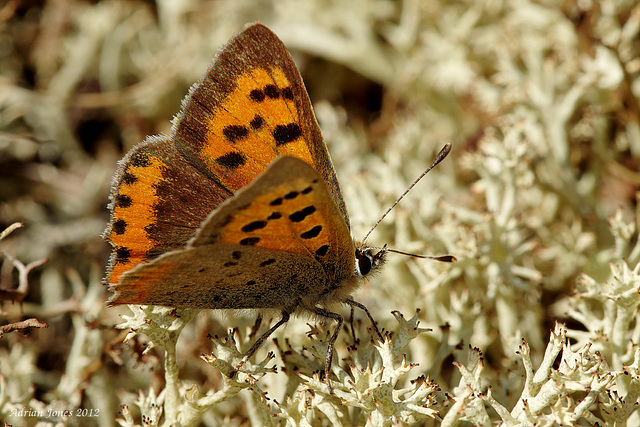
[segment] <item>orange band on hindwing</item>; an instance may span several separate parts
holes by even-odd
[[[213,209],[228,197],[231,193],[191,165],[176,149],[171,140],[159,138],[151,138],[130,151],[121,163],[115,178],[111,196],[111,221],[105,235],[114,247],[108,273],[108,283],[116,284],[123,273],[170,250],[182,248],[193,235],[202,222]]]

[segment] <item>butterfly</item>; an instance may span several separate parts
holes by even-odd
[[[106,279],[113,293],[108,304],[141,304],[196,309],[277,309],[282,318],[256,341],[230,375],[234,375],[268,337],[295,313],[308,313],[337,322],[329,341],[325,363],[325,378],[328,384],[334,345],[344,318],[329,308],[340,303],[363,309],[372,322],[377,338],[384,340],[367,308],[350,297],[363,278],[378,270],[384,263],[388,249],[369,247],[352,239],[348,214],[337,177],[297,67],[281,40],[264,25],[257,23],[247,27],[218,52],[205,76],[191,88],[168,136],[154,136],[131,149],[118,165],[110,197],[111,220],[104,234],[113,247]]]

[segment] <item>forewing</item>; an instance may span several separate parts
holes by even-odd
[[[344,222],[349,226],[348,216],[333,166],[312,109],[308,95],[296,66],[283,43],[263,24],[253,24],[235,37],[222,49],[201,81],[194,86],[183,104],[183,109],[175,124],[176,143],[182,152],[225,187],[234,192],[250,183],[256,175],[264,171],[277,155],[287,155],[299,158],[310,164],[319,172],[326,184]]]
[[[329,281],[339,281],[354,274],[355,251],[349,230],[343,220],[321,176],[305,162],[293,157],[283,157],[277,159],[253,184],[243,189],[213,212],[203,225],[190,245],[194,247],[222,243],[259,247],[276,251],[303,255],[314,259],[321,264]]]

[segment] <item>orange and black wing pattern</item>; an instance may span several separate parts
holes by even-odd
[[[229,191],[234,192],[248,184],[279,155],[287,155],[299,158],[312,165],[322,176],[345,222],[349,226],[347,211],[329,155],[313,112],[309,98],[295,63],[279,38],[262,24],[253,24],[235,37],[218,55],[201,81],[195,85],[185,101],[182,114],[177,118],[175,126],[175,139],[178,149]]]
[[[311,309],[339,288],[349,295],[356,283],[354,273],[354,247],[349,232],[320,175],[307,163],[299,159],[287,156],[279,158],[258,178],[214,210],[186,247],[164,254],[125,273],[118,284],[112,287],[114,294],[109,303],[150,304],[184,308],[283,308],[293,312],[299,305]]]
[[[170,139],[158,137],[153,137],[133,148],[121,162],[115,176],[110,199],[111,220],[105,233],[113,248],[108,272],[107,283],[117,284],[123,273],[168,251],[182,248],[192,238],[202,222],[212,210],[231,195],[226,190],[215,183],[191,164],[184,156],[179,153]]]
[[[151,138],[133,148],[121,162],[113,183],[110,206],[112,219],[104,234],[113,247],[107,278],[108,283],[117,285],[123,273],[166,252],[183,248],[210,212],[222,202],[250,183],[279,155],[295,156],[312,165],[321,175],[345,223],[349,227],[347,212],[331,162],[298,70],[282,42],[265,26],[255,23],[236,36],[221,50],[200,82],[192,87],[174,124],[171,136]]]

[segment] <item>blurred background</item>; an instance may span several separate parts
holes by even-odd
[[[529,344],[535,369],[541,361],[556,320],[565,323],[574,350],[590,342],[605,362],[597,367],[605,373],[621,372],[636,361],[640,331],[637,319],[640,250],[637,237],[640,136],[640,7],[636,1],[470,1],[314,0],[305,2],[260,0],[54,1],[0,0],[0,230],[22,223],[0,242],[0,327],[0,418],[16,425],[35,425],[38,416],[17,416],[16,410],[102,409],[102,417],[44,417],[39,421],[111,426],[120,407],[163,390],[162,348],[142,354],[146,339],[142,334],[123,344],[125,332],[114,327],[130,309],[104,306],[108,294],[101,282],[111,247],[100,237],[108,221],[108,195],[118,159],[148,135],[167,133],[188,89],[207,69],[217,50],[248,23],[259,21],[270,27],[287,45],[301,71],[340,180],[356,239],[361,238],[448,141],[454,146],[449,157],[429,174],[368,238],[369,243],[424,255],[454,254],[460,261],[449,265],[390,254],[387,268],[353,295],[367,306],[381,326],[393,332],[398,326],[390,312],[396,309],[410,319],[419,308],[420,327],[433,329],[413,340],[405,352],[415,366],[411,379],[426,374],[442,388],[433,404],[444,418],[451,402],[460,402],[461,372],[451,362],[468,363],[471,345],[484,354],[483,391],[490,385],[495,399],[510,411],[520,403],[524,372],[518,352],[523,339]],[[229,327],[248,328],[253,318],[200,313],[177,345],[181,379],[205,392],[220,387],[220,374],[197,357],[213,348],[206,334],[224,335]],[[240,394],[210,409],[200,422],[206,425],[255,423],[251,398]],[[282,406],[269,406],[277,421],[285,409],[286,375],[280,371],[259,381]],[[607,410],[620,403],[603,391],[577,419],[587,423],[607,420]],[[294,319],[278,336],[288,338],[295,349],[308,344],[309,319]],[[629,379],[606,387],[631,406],[638,400]],[[346,355],[347,333],[340,337],[336,361]],[[581,394],[561,407],[573,411],[586,390]],[[365,321],[357,329],[362,341],[369,340]],[[489,409],[487,423],[502,420],[497,412]],[[356,425],[368,419],[360,413],[351,418]],[[135,422],[141,423],[140,411],[132,411]],[[638,421],[631,409],[624,418]],[[277,350],[271,341],[263,352]],[[318,424],[330,422],[316,413]]]

